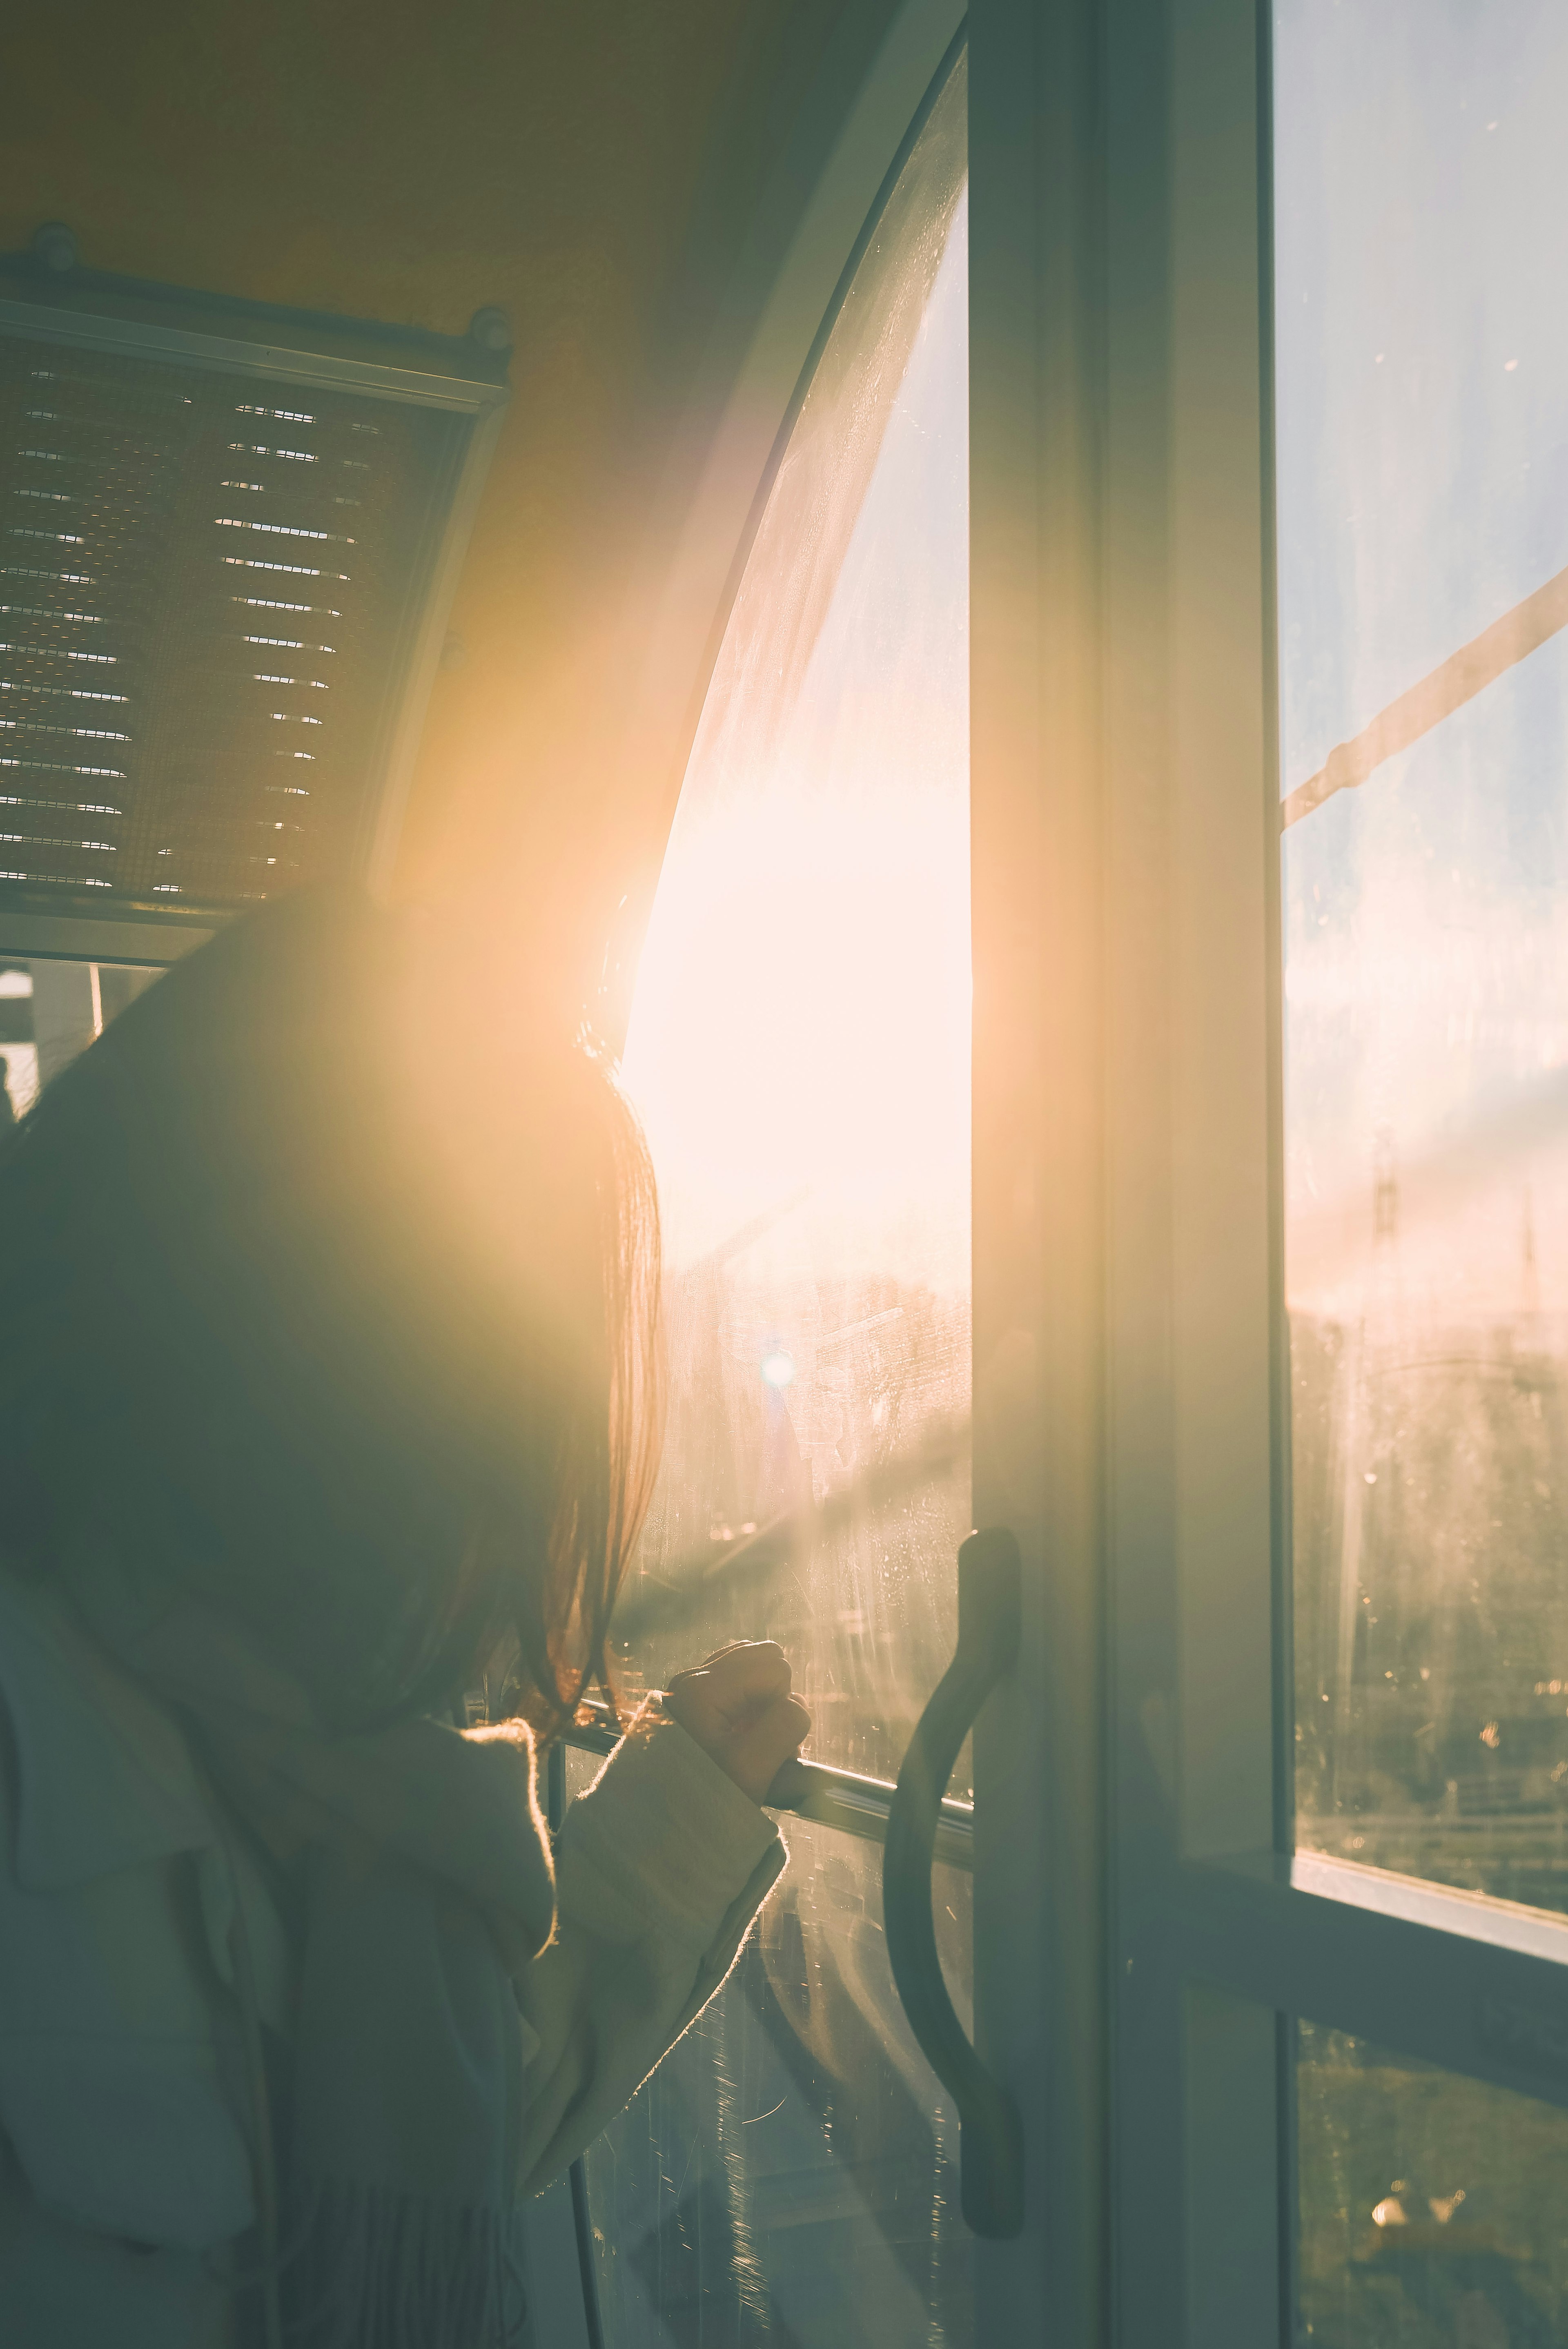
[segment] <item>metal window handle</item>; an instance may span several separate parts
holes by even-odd
[[[1005,1528],[972,1533],[960,1547],[958,1565],[959,1629],[954,1660],[925,1706],[900,1772],[888,1823],[883,1865],[884,1928],[893,1978],[913,2035],[933,2069],[957,2106],[961,2126],[961,2206],[966,2224],[980,2237],[1005,2240],[1022,2231],[1023,2133],[1016,2106],[980,2060],[959,2023],[941,1970],[932,1910],[932,1867],[939,1807],[962,1744],[985,1699],[1016,1661],[1021,1620],[1021,1569],[1016,1542]]]

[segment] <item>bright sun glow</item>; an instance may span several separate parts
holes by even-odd
[[[787,798],[782,791],[688,828],[645,957],[630,1074],[661,1174],[676,1256],[718,1243],[751,1213],[796,1195],[831,1193],[850,1216],[879,1218],[893,1195],[961,1177],[967,1153],[968,974],[966,843],[949,807],[915,791],[898,811],[879,792],[856,804]]]
[[[799,563],[814,554],[792,523],[774,552],[764,524],[717,670],[691,763],[641,965],[624,1071],[657,1164],[671,1265],[689,1265],[753,1219],[809,1200],[816,1257],[956,1287],[967,1284],[970,1007],[967,804],[965,235],[960,207],[868,481],[848,486],[841,564],[805,665],[790,671]],[[840,483],[824,464],[822,505],[830,510]],[[823,440],[845,429],[829,414]]]

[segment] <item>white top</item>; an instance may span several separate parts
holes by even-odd
[[[84,1640],[46,1590],[0,1570],[0,2333],[7,2349],[211,2349],[237,2341],[228,2272],[255,2217],[250,2100],[230,1952],[233,1904],[242,1906],[263,2020],[285,2033],[291,2009],[290,1949],[263,1878],[233,1838],[222,1836],[172,1716]],[[518,2191],[536,2194],[601,2130],[719,1986],[786,1855],[775,1826],[670,1718],[645,1706],[589,1792],[572,1805],[557,1854],[557,1930],[517,1982],[526,2095]]]

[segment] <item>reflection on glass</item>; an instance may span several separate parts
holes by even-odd
[[[1555,295],[1568,260],[1568,17],[1548,0],[1480,10],[1460,0],[1326,6],[1289,0],[1276,10],[1276,283],[1285,965],[1287,1273],[1294,1388],[1298,1837],[1305,1846],[1545,1907],[1568,1907],[1568,313]]]
[[[724,1992],[586,2158],[606,2340],[616,2349],[804,2349],[849,2344],[933,2349],[970,2342],[970,2239],[958,2220],[958,2122],[913,2044],[894,1991],[882,1939],[878,1850],[829,1830],[790,1822],[791,1864]],[[969,1878],[939,1868],[933,1903],[950,1978],[967,1971]]]
[[[1562,2186],[1568,2170],[1568,2111],[1385,2052],[1318,2025],[1302,2024],[1298,2037],[1297,2087],[1300,2207],[1298,2256],[1300,2337],[1331,2349],[1558,2349],[1568,2341],[1568,2209]]]
[[[692,756],[641,966],[624,1068],[656,1161],[667,1241],[671,1405],[662,1481],[617,1627],[651,1682],[730,1638],[770,1634],[786,1645],[812,1710],[817,1759],[891,1777],[954,1644],[956,1547],[969,1526],[969,1047],[965,109],[960,68],[918,140],[829,340],[775,481],[725,639]],[[776,2343],[783,2349],[966,2349],[973,2338],[953,2116],[905,2029],[882,1947],[878,1850],[791,1824],[792,1867],[728,1989],[589,2159],[612,2349]],[[956,1998],[970,1976],[967,1884],[946,1883],[936,1906]]]

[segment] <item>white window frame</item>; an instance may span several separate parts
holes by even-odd
[[[992,1710],[976,1754],[976,1986],[984,2041],[1026,2111],[1030,2224],[1017,2246],[981,2246],[980,2339],[1223,2349],[1291,2339],[1294,2228],[1292,2022],[1302,2015],[1501,2087],[1568,2105],[1568,1923],[1333,1860],[1291,1857],[1288,1434],[1282,1278],[1278,791],[1273,602],[1268,12],[1250,0],[977,0],[971,13],[972,585],[976,993],[976,1518],[1013,1524],[1026,1555],[1024,1688],[1039,1700]],[[985,1865],[992,1837],[1007,1838],[1012,1885]]]

